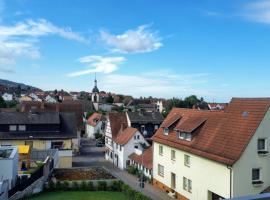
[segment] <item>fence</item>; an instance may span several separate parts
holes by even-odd
[[[41,166],[29,176],[27,175],[25,175],[17,177],[16,184],[8,193],[9,197],[13,196],[15,194],[20,191],[23,191],[39,179],[44,176],[47,179],[51,171],[53,170],[54,166],[54,160],[47,157],[44,163],[45,164]]]

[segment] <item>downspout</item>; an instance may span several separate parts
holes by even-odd
[[[232,166],[227,165],[227,167],[230,171],[230,198],[232,198]]]

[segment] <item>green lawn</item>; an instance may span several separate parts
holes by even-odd
[[[37,195],[34,196],[29,199],[31,200],[125,200],[126,198],[123,193],[117,192],[96,191],[60,191],[62,192],[59,191],[55,192],[48,192]]]

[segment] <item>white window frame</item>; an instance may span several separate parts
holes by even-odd
[[[258,153],[268,153],[267,140],[267,138],[258,138],[257,143],[257,149]],[[264,149],[260,149],[258,148],[259,146],[258,147],[259,141],[260,140],[264,140]]]
[[[190,167],[190,156],[186,154],[184,154],[184,165],[188,167]]]
[[[161,145],[159,145],[159,155],[163,156],[163,146]]]
[[[18,131],[26,131],[26,125],[18,125]],[[24,127],[23,129],[21,128]]]
[[[261,168],[252,168],[252,183],[255,184],[257,183],[255,182],[261,182]],[[259,170],[259,179],[253,179],[253,170]]]
[[[158,175],[162,177],[164,177],[164,166],[163,166],[159,164],[158,165]]]
[[[176,151],[172,149],[171,150],[171,160],[174,161],[176,160]],[[174,152],[174,153],[173,154],[173,152]]]
[[[188,192],[192,193],[192,182],[189,178],[188,181]]]
[[[187,190],[188,188],[188,179],[185,177],[183,177],[183,190]]]
[[[9,125],[9,131],[17,131],[17,125]]]
[[[169,128],[166,128],[166,126],[163,130],[163,134],[166,135],[170,134],[169,133]]]

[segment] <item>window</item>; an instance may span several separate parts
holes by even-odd
[[[140,135],[137,135],[137,139],[139,140],[140,139]]]
[[[138,145],[135,145],[134,148],[137,149],[138,149]]]
[[[154,130],[156,130],[160,127],[157,125],[156,125],[154,126]]]
[[[163,131],[164,135],[168,135],[169,133],[169,128],[164,128]]]
[[[252,169],[252,184],[262,184],[263,182],[261,180],[261,169],[259,168],[256,168]]]
[[[257,149],[259,154],[263,154],[268,153],[267,148],[267,142],[265,141],[268,141],[264,138],[259,138],[257,142]]]
[[[184,157],[184,165],[189,167],[190,165],[190,156],[185,154]]]
[[[187,190],[187,178],[183,177],[183,189],[186,190]]]
[[[134,140],[136,140],[136,135],[134,135]]]
[[[183,189],[191,193],[192,191],[192,181],[191,180],[186,178],[187,177],[183,177]]]
[[[146,171],[147,174],[148,172],[148,168],[147,167],[145,171]]]
[[[116,149],[118,149],[118,144],[116,144]]]
[[[17,126],[15,125],[9,125],[9,131],[17,131]]]
[[[24,125],[19,125],[18,128],[19,131],[26,131],[26,126]]]
[[[163,146],[160,145],[159,148],[159,155],[163,155]]]
[[[58,141],[56,142],[51,142],[51,149],[62,149],[63,147],[63,142],[62,141]]]
[[[179,132],[178,135],[179,139],[188,140],[186,141],[191,141],[192,139],[191,133],[181,132]]]
[[[159,164],[158,165],[158,174],[163,177],[164,177],[164,166],[163,166]]]
[[[192,190],[192,181],[188,179],[188,192],[190,192],[191,194]]]
[[[175,161],[175,150],[171,150],[171,160]]]
[[[122,146],[120,144],[120,149],[118,150],[122,151]]]

